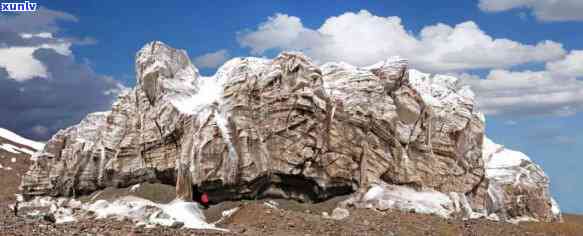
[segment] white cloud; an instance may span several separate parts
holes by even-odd
[[[43,38],[53,38],[53,37],[52,33],[46,32],[43,32],[35,34],[28,33],[24,33],[20,34],[21,37],[25,39],[29,39],[34,37]]]
[[[507,68],[515,65],[532,62],[544,62],[560,58],[566,54],[561,44],[551,41],[543,41],[533,45],[524,44],[504,38],[493,38],[479,28],[477,24],[471,21],[461,23],[454,26],[439,24],[424,27],[418,35],[406,30],[399,17],[377,17],[364,9],[357,13],[348,12],[338,16],[329,18],[317,29],[305,28],[299,18],[282,14],[277,14],[259,25],[256,30],[240,32],[237,37],[240,44],[251,49],[252,53],[260,54],[270,49],[285,50],[302,50],[317,61],[344,61],[358,65],[364,65],[371,64],[384,59],[389,56],[398,55],[409,59],[414,67],[423,70],[434,72],[483,68]]]
[[[575,78],[553,78],[551,73],[547,71],[522,71],[494,70],[489,73],[485,79],[480,79],[479,77],[466,74],[461,76],[464,81],[472,86],[472,88],[476,93],[480,110],[490,115],[506,115],[510,114],[516,116],[541,115],[548,115],[567,116],[583,110],[583,81],[576,80]]]
[[[301,32],[305,30],[301,21],[298,17],[277,13],[274,17],[269,17],[267,21],[259,25],[257,31],[240,33],[240,42],[242,46],[249,47],[252,49],[252,53],[256,54],[260,54],[271,48],[292,47],[297,39]]]
[[[480,0],[479,4],[479,8],[484,11],[491,12],[499,12],[519,8],[524,8],[531,9],[538,20],[547,21],[579,21],[583,20],[583,1],[579,0]]]
[[[97,74],[87,62],[77,62],[71,50],[71,44],[82,45],[95,43],[94,39],[88,37],[79,39],[66,37],[57,33],[62,30],[57,23],[61,21],[77,22],[77,18],[67,13],[41,8],[33,14],[28,13],[0,15],[0,115],[0,122],[3,126],[35,139],[48,139],[51,134],[62,128],[76,123],[88,113],[100,110],[109,109],[118,92],[125,87],[110,77]],[[31,79],[36,77],[40,77],[48,79]]]
[[[560,60],[547,63],[546,68],[549,71],[554,75],[562,77],[583,77],[583,50],[574,50],[569,53],[566,57]]]
[[[0,67],[5,67],[10,77],[18,81],[30,79],[34,77],[47,77],[47,72],[45,66],[39,61],[33,57],[33,52],[38,48],[32,47],[13,47],[9,48],[0,48]]]
[[[46,78],[49,77],[45,65],[37,59],[33,55],[36,50],[41,48],[52,49],[63,56],[71,55],[70,46],[71,48],[71,43],[66,41],[57,39],[55,43],[47,43],[36,46],[19,46],[0,48],[0,67],[4,67],[7,71],[11,78],[20,81],[31,79],[35,77],[42,77]],[[52,33],[40,33],[35,35],[29,34],[21,34],[20,36],[24,39],[28,39],[33,37],[52,38]]]
[[[201,68],[215,68],[221,65],[230,58],[230,56],[227,50],[223,49],[218,51],[210,53],[209,53],[196,57],[193,61],[195,65]]]

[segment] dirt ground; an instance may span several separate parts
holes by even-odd
[[[158,227],[150,229],[136,226],[129,220],[106,219],[100,220],[83,220],[74,223],[56,224],[40,219],[33,220],[22,217],[15,217],[8,205],[14,203],[14,195],[17,191],[20,177],[26,170],[29,164],[28,158],[18,158],[17,163],[12,163],[9,157],[1,157],[0,163],[12,166],[12,171],[0,171],[2,182],[0,189],[0,236],[9,235],[169,235],[177,236],[184,235],[266,235],[275,236],[298,235],[302,236],[339,235],[493,235],[497,236],[508,235],[583,235],[583,216],[564,214],[565,223],[522,223],[517,225],[480,220],[465,221],[444,219],[434,216],[395,211],[381,212],[365,209],[350,209],[350,216],[342,220],[324,218],[322,212],[331,213],[338,202],[344,200],[344,197],[337,197],[324,202],[315,204],[299,203],[291,200],[273,199],[277,204],[277,208],[272,208],[266,205],[264,200],[224,202],[210,207],[204,211],[208,222],[214,222],[221,218],[222,211],[239,207],[238,211],[216,226],[229,230],[229,232],[180,229]],[[160,202],[169,202],[174,196],[174,187],[158,184],[143,184],[131,193],[130,188],[120,189],[109,188],[81,198],[82,201],[101,199],[111,200],[129,194]],[[24,209],[18,214],[23,215],[35,209]]]

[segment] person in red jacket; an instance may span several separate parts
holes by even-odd
[[[201,194],[200,201],[201,204],[205,209],[209,207],[209,198],[207,193],[205,192],[204,192]]]

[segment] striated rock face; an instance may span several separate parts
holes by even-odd
[[[80,124],[58,132],[36,156],[35,162],[23,180],[22,189],[25,196],[46,195],[72,195],[88,193],[109,186],[127,186],[148,180],[177,185],[178,198],[191,198],[194,191],[207,191],[213,201],[262,197],[281,197],[309,201],[320,201],[333,196],[355,192],[363,194],[374,184],[402,186],[418,191],[442,192],[463,200],[472,211],[498,214],[509,218],[526,216],[547,221],[554,220],[547,176],[533,163],[507,167],[518,182],[506,182],[510,177],[497,175],[488,161],[496,160],[497,154],[483,154],[484,134],[484,121],[474,107],[473,93],[466,87],[460,87],[456,78],[447,76],[435,76],[408,69],[407,61],[395,57],[361,69],[344,63],[329,63],[319,66],[300,53],[283,53],[274,59],[238,58],[230,60],[211,77],[201,77],[184,51],[171,48],[160,42],[152,42],[141,48],[136,57],[137,87],[120,95],[110,112],[89,114]],[[521,178],[523,170],[529,172],[528,178]]]

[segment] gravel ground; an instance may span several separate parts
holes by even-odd
[[[14,203],[14,194],[17,190],[20,176],[25,172],[29,164],[28,158],[19,158],[16,163],[8,163],[9,157],[2,157],[0,162],[15,167],[10,171],[0,172],[3,185],[0,189],[0,236],[9,235],[56,235],[60,236],[79,235],[168,235],[176,236],[187,235],[296,235],[304,236],[339,235],[493,235],[497,236],[508,235],[583,235],[583,215],[564,215],[565,223],[524,223],[517,225],[480,220],[463,221],[459,220],[448,220],[433,216],[394,211],[382,212],[364,209],[350,209],[350,216],[342,220],[334,220],[323,217],[322,212],[331,213],[338,202],[344,200],[344,197],[337,197],[321,203],[313,204],[300,203],[288,200],[274,199],[278,206],[277,210],[264,205],[265,200],[224,202],[210,207],[204,211],[207,221],[214,222],[220,218],[222,211],[239,207],[238,212],[216,226],[229,230],[229,232],[167,228],[148,228],[138,227],[132,222],[128,220],[106,219],[85,219],[74,223],[54,224],[42,219],[34,219],[23,217],[26,213],[36,209],[21,209],[19,217],[15,217],[8,205]],[[109,188],[92,195],[79,198],[83,201],[102,199],[110,200],[130,194],[160,202],[167,202],[174,197],[173,187],[157,184],[144,184],[132,192],[127,188],[121,189]]]

